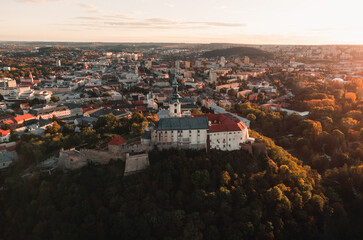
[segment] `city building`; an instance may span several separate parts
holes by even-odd
[[[210,69],[209,74],[209,82],[212,83],[216,83],[217,81],[217,73],[214,72],[213,69]]]
[[[230,113],[216,114],[209,114],[202,116],[194,116],[184,117],[182,116],[180,99],[181,99],[178,93],[178,85],[175,78],[172,85],[173,87],[173,92],[169,106],[169,117],[161,117],[157,125],[151,133],[151,144],[155,145],[159,148],[174,148],[197,149],[216,149],[228,151],[241,149],[241,145],[250,141],[246,124],[239,118]]]

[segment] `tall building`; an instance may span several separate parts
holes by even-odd
[[[178,60],[179,61],[175,61],[175,67],[176,69],[180,69],[180,61]]]
[[[139,73],[139,68],[136,64],[135,69],[135,74],[138,75]]]
[[[250,58],[247,56],[244,57],[244,62],[245,64],[249,64],[250,62]]]
[[[185,69],[189,69],[190,67],[190,61],[185,61],[184,63]]]
[[[152,67],[152,61],[150,60],[148,60],[146,64],[146,68],[149,69],[153,68]]]
[[[59,60],[56,60],[56,67],[61,67],[61,60],[57,59]]]
[[[173,91],[173,92],[171,96],[171,99],[169,107],[169,117],[181,117],[181,109],[180,96],[178,92],[178,84],[176,79],[175,76],[172,83]]]
[[[217,74],[212,70],[214,69],[210,69],[209,74],[209,82],[212,83],[216,83],[217,81]]]
[[[15,87],[17,86],[16,81],[10,78],[1,78],[0,81],[0,89],[16,88]]]
[[[225,67],[226,61],[225,57],[222,56],[220,59],[220,65],[221,67]]]
[[[196,61],[195,62],[195,67],[200,68],[202,64],[202,62],[198,60]]]

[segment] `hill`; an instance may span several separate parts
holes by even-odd
[[[241,57],[248,56],[251,58],[257,58],[270,57],[273,55],[267,52],[256,48],[246,47],[234,47],[232,48],[222,49],[218,49],[210,51],[204,52],[203,57],[211,58],[212,57],[218,57],[225,56],[223,57],[237,56]]]
[[[319,239],[323,235],[324,219],[328,207],[326,198],[321,189],[319,175],[302,165],[300,161],[276,145],[271,140],[251,131],[252,136],[266,143],[268,156],[264,151],[254,151],[250,153],[244,150],[231,152],[213,151],[209,153],[202,151],[153,151],[149,153],[151,167],[144,172],[126,177],[122,177],[123,162],[114,162],[106,166],[89,166],[81,170],[65,173],[57,173],[51,176],[37,176],[28,180],[20,177],[5,181],[4,175],[0,177],[2,190],[0,194],[0,222],[4,229],[0,234],[0,239],[275,239]]]

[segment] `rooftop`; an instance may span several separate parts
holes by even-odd
[[[184,118],[164,118],[160,119],[157,129],[158,130],[182,130],[203,129],[209,129],[207,117],[186,117]]]
[[[109,145],[119,146],[125,144],[127,142],[123,137],[119,135],[115,135],[113,138],[108,144]]]
[[[247,128],[245,124],[239,119],[234,116],[230,114],[208,114],[206,115],[210,124],[209,127],[210,132],[218,132],[237,131],[241,131]]]

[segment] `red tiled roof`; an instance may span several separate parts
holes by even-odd
[[[127,142],[123,137],[119,135],[115,135],[112,140],[108,143],[108,145],[112,145],[119,146],[125,144]]]
[[[4,130],[0,129],[0,136],[8,136],[6,135],[10,134],[10,130]]]
[[[11,125],[15,123],[12,119],[10,119],[3,122],[5,124]]]
[[[230,114],[206,114],[207,118],[210,123],[209,128],[210,132],[218,132],[237,131],[241,131],[245,129],[246,129],[246,125],[241,121],[237,118],[235,117]]]
[[[29,114],[25,114],[25,115],[18,116],[13,119],[18,123],[21,123],[26,120],[32,119],[36,119],[35,118],[33,115]]]

